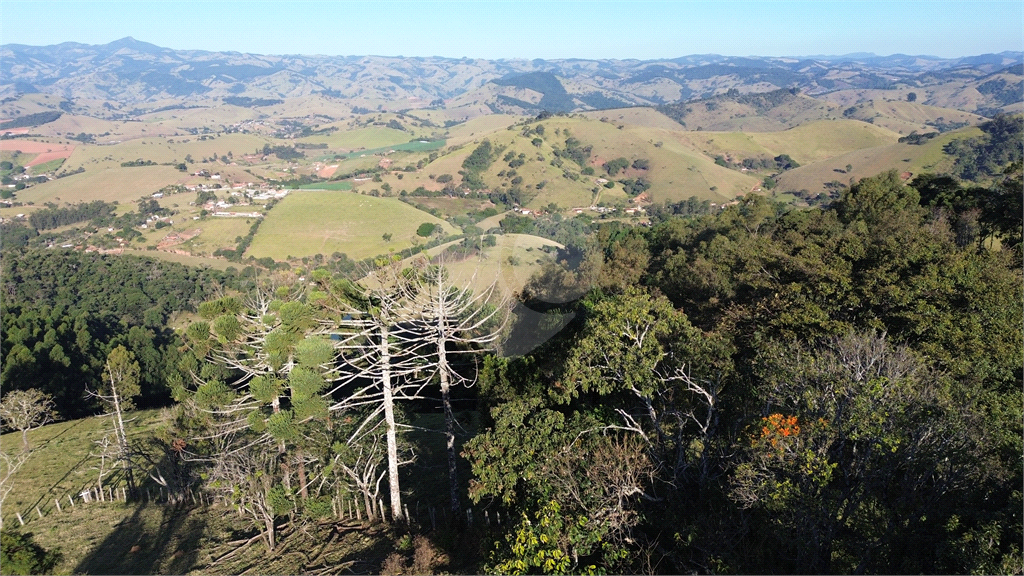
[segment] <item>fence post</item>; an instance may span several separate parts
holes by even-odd
[[[21,516],[19,512],[16,512],[16,515],[22,527],[25,523]]]
[[[59,499],[55,499],[55,503],[59,513],[63,511],[62,510],[60,504]]]
[[[67,496],[73,508],[75,505],[73,498],[69,493]]]
[[[44,518],[43,517],[43,514],[38,506],[35,507],[35,508],[40,519]]]

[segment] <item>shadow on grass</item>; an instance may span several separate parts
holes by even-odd
[[[140,503],[132,515],[118,524],[111,533],[77,564],[72,573],[77,574],[126,574],[185,573],[194,563],[206,523],[200,514],[190,514],[192,506],[179,505],[175,506],[150,503]],[[158,527],[155,522],[151,515],[159,518]]]

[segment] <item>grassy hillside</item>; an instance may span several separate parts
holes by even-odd
[[[442,220],[393,198],[378,198],[347,192],[317,191],[300,191],[290,194],[269,212],[245,256],[271,257],[277,260],[321,254],[343,253],[355,260],[386,253],[390,250],[398,251],[428,241],[416,234],[417,227],[424,223],[432,223],[440,226],[448,233],[454,232],[451,226]],[[386,233],[393,234],[391,242],[386,242],[381,236]]]
[[[885,128],[900,135],[907,135],[914,131],[921,133],[937,131],[936,124],[954,124],[977,125],[984,121],[982,117],[966,112],[909,102],[902,100],[895,100],[890,97],[860,103],[844,111],[844,116]]]
[[[63,556],[53,571],[57,574],[178,574],[307,573],[378,573],[386,557],[395,550],[401,528],[342,518],[280,529],[280,546],[269,554],[248,518],[239,516],[234,508],[221,502],[200,501],[171,505],[160,497],[159,489],[145,474],[140,497],[130,502],[113,501],[84,503],[79,492],[95,485],[98,459],[90,454],[110,428],[109,417],[96,417],[48,425],[28,433],[32,454],[13,478],[14,488],[3,505],[4,529],[19,525],[15,512],[20,513],[27,524],[19,529],[32,534],[38,544]],[[408,434],[408,441],[415,446],[416,462],[402,468],[402,481],[410,511],[425,533],[430,525],[428,506],[436,507],[439,530],[429,534],[438,549],[458,544],[444,539],[452,534],[445,530],[443,507],[447,497],[447,478],[442,472],[446,458],[443,435],[427,431],[443,428],[441,414],[412,414],[411,423],[421,428]],[[147,446],[163,425],[167,415],[160,410],[133,412],[128,434],[139,449],[153,453]],[[20,433],[0,435],[0,444],[5,450],[20,449]],[[470,413],[457,413],[461,423],[471,433],[477,430],[477,419]],[[460,572],[460,559],[453,556],[439,568]],[[121,487],[121,482],[108,475],[107,485]],[[72,506],[66,496],[76,495]],[[61,499],[60,511],[53,499]],[[468,545],[480,546],[479,540]]]
[[[981,131],[975,127],[944,134],[932,139],[921,145],[915,145],[895,143],[876,147],[856,150],[815,163],[782,173],[778,179],[779,191],[804,189],[814,192],[820,192],[825,190],[823,183],[837,180],[847,184],[851,178],[855,180],[891,169],[898,169],[901,173],[908,172],[913,176],[925,172],[941,173],[951,168],[951,159],[943,153],[942,148],[953,139],[980,135]],[[845,170],[848,165],[853,167],[851,171]]]

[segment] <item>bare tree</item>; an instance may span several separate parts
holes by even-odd
[[[22,451],[18,454],[13,456],[4,451],[0,451],[0,509],[13,488],[13,476],[18,471],[28,458],[28,451]],[[2,516],[0,516],[0,529],[3,525]]]
[[[27,434],[32,428],[37,428],[57,419],[54,402],[52,396],[35,389],[15,390],[6,394],[0,402],[0,418],[7,427],[21,431],[23,447],[24,451],[29,449]]]
[[[430,380],[423,375],[422,359],[429,344],[417,329],[420,320],[415,302],[417,287],[414,276],[401,268],[399,261],[382,262],[366,282],[368,288],[351,286],[346,298],[336,300],[336,313],[343,315],[339,327],[345,332],[340,357],[352,380],[365,379],[373,384],[373,390],[362,389],[360,397],[354,401],[352,395],[332,406],[332,412],[372,403],[374,408],[350,440],[352,442],[382,414],[384,419],[389,486],[389,497],[393,519],[400,521],[403,517],[398,467],[410,461],[400,461],[398,452],[398,425],[395,412],[395,402],[423,398],[419,395]]]
[[[456,370],[450,358],[480,353],[492,347],[502,333],[507,317],[508,302],[504,299],[494,303],[497,278],[476,295],[467,287],[458,287],[452,282],[448,269],[443,265],[427,266],[421,276],[421,290],[417,296],[418,313],[424,338],[433,346],[429,356],[424,357],[424,368],[439,380],[445,420],[445,427],[451,506],[453,512],[458,513],[460,509],[457,474],[457,457],[455,449],[455,420],[451,403],[450,392],[453,385],[471,386],[475,381]],[[473,285],[474,276],[467,284]]]
[[[133,397],[140,395],[140,367],[133,354],[120,344],[108,354],[104,372],[104,385],[100,392],[89,392],[90,395],[102,401],[106,406],[113,423],[113,429],[119,450],[118,457],[122,465],[129,492],[134,494],[135,486],[133,467],[133,456],[126,430],[124,412],[134,409]]]
[[[97,450],[89,452],[91,456],[100,460],[91,468],[98,471],[97,484],[98,491],[102,495],[104,487],[103,483],[105,476],[109,475],[112,471],[113,466],[119,461],[121,452],[119,444],[116,440],[111,438],[111,434],[105,434],[101,440],[94,441]]]
[[[280,500],[280,494],[275,492],[277,472],[277,454],[262,447],[250,445],[242,449],[230,450],[220,454],[210,472],[210,486],[221,493],[238,508],[239,512],[249,517],[257,528],[263,532],[269,550],[274,550],[277,542],[275,520],[280,510],[275,508],[276,500]]]

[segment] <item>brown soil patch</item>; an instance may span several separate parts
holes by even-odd
[[[318,176],[322,178],[330,178],[336,171],[339,165],[332,165],[330,166],[326,166],[322,168],[317,172]]]
[[[40,154],[26,164],[29,167],[45,163],[57,159],[65,159],[71,156],[73,149],[69,150],[65,150],[50,152],[45,152]]]

